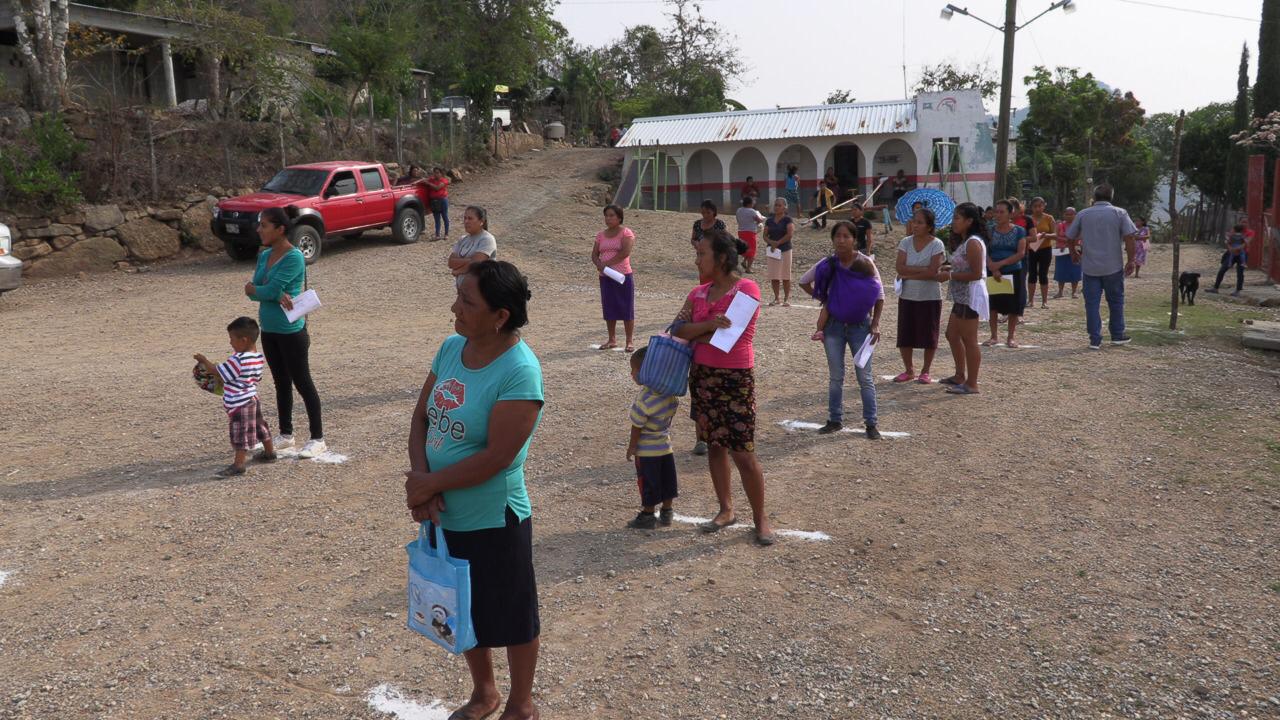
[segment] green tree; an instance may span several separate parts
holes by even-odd
[[[1271,113],[1280,109],[1280,0],[1263,0],[1259,36],[1259,47],[1257,81],[1254,87],[1253,108],[1253,117],[1264,117]]]
[[[949,61],[932,65],[924,66],[913,88],[915,93],[969,89],[977,89],[984,99],[992,99],[998,94],[1000,87],[1000,80],[997,74],[984,62],[968,68],[963,68]]]
[[[1234,129],[1234,109],[1231,103],[1210,103],[1187,114],[1183,132],[1179,166],[1189,182],[1201,191],[1205,196],[1216,199],[1227,198],[1233,203],[1242,202],[1243,196],[1238,199],[1229,197],[1233,187],[1230,167],[1231,157],[1239,149],[1231,139]],[[1242,193],[1242,183],[1236,182],[1235,191]]]
[[[412,65],[411,50],[414,40],[411,23],[405,21],[401,15],[402,8],[396,3],[367,3],[334,30],[328,40],[328,48],[334,52],[322,60],[317,69],[322,77],[342,85],[346,90],[344,139],[349,137],[354,127],[358,103],[367,95],[379,91],[395,93],[400,91],[408,82]]]
[[[1019,130],[1019,165],[1028,165],[1031,171],[1023,174],[1053,177],[1052,194],[1060,205],[1083,202],[1090,172],[1094,183],[1107,182],[1115,187],[1117,200],[1142,215],[1149,210],[1160,173],[1154,162],[1152,147],[1141,131],[1145,112],[1133,94],[1104,89],[1090,73],[1081,74],[1077,69],[1061,67],[1052,72],[1045,67],[1036,67],[1034,73],[1023,80],[1028,86],[1029,111]]]
[[[852,91],[844,89],[837,89],[829,94],[824,102],[827,104],[842,104],[855,102]]]
[[[1246,153],[1244,148],[1234,143],[1229,143],[1225,165],[1222,169],[1225,174],[1225,186],[1214,197],[1225,198],[1236,207],[1242,207],[1244,202],[1247,167]],[[1233,132],[1241,132],[1248,128],[1251,117],[1249,77],[1249,52],[1247,44],[1243,44],[1237,79],[1237,94],[1233,110],[1231,128]]]

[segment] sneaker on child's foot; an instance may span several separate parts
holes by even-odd
[[[834,433],[840,431],[843,427],[841,422],[829,420],[823,427],[819,428],[817,432],[824,435]]]
[[[298,453],[299,458],[307,459],[314,458],[327,452],[327,445],[323,439],[313,439],[308,441]]]
[[[708,450],[707,445],[704,441],[697,441],[692,451],[694,455],[702,456],[707,454]]]
[[[632,520],[627,523],[627,527],[633,529],[655,529],[658,523],[658,519],[654,513],[642,511]]]
[[[659,512],[659,524],[665,527],[672,525],[674,514],[673,508],[661,508]]]
[[[1231,293],[1232,298],[1233,297],[1240,297],[1243,293],[1238,290]]]
[[[1113,345],[1120,345],[1120,346],[1129,344],[1131,341],[1131,337],[1126,335],[1116,338],[1112,338],[1110,342]]]
[[[865,430],[867,439],[874,440],[881,439],[881,434],[876,425],[872,424],[867,424]]]
[[[283,449],[292,449],[295,444],[294,436],[290,434],[280,434],[273,437],[273,445],[277,452]]]

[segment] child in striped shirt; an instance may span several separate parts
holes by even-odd
[[[677,472],[669,435],[670,425],[678,408],[679,400],[676,396],[658,394],[644,385],[630,410],[631,428],[630,440],[627,450],[627,459],[635,461],[642,505],[642,510],[627,526],[633,529],[654,529],[659,525],[670,526],[673,518],[672,500],[677,496]],[[630,361],[633,380],[640,385],[639,374],[647,348],[641,348],[632,354]],[[655,516],[655,509],[661,503],[660,515]]]
[[[244,475],[248,452],[260,441],[264,449],[257,457],[258,461],[271,462],[277,458],[268,426],[262,416],[256,387],[261,381],[265,356],[257,351],[256,342],[259,336],[259,324],[250,317],[237,317],[227,327],[230,343],[234,351],[227,361],[216,366],[200,353],[193,357],[211,374],[216,373],[223,381],[223,404],[229,418],[230,438],[234,453],[233,463],[215,474],[219,477]]]

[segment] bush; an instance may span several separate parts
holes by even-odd
[[[31,125],[7,153],[0,155],[0,175],[3,179],[5,199],[12,202],[31,204],[40,207],[64,208],[80,202],[82,197],[79,187],[80,173],[75,169],[80,155],[85,149],[84,144],[75,138],[59,115],[48,113],[33,119]]]

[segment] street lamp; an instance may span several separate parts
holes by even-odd
[[[971,13],[966,9],[948,3],[942,10],[940,15],[943,20],[951,20],[954,15],[959,14],[972,18],[1002,33],[1004,40],[1000,103],[997,136],[994,200],[1000,200],[1006,188],[1013,65],[1016,32],[1048,13],[1060,8],[1069,15],[1078,9],[1078,0],[1056,0],[1046,9],[1021,25],[1016,22],[1017,0],[1006,0],[1006,15],[1004,24],[1000,27]]]

